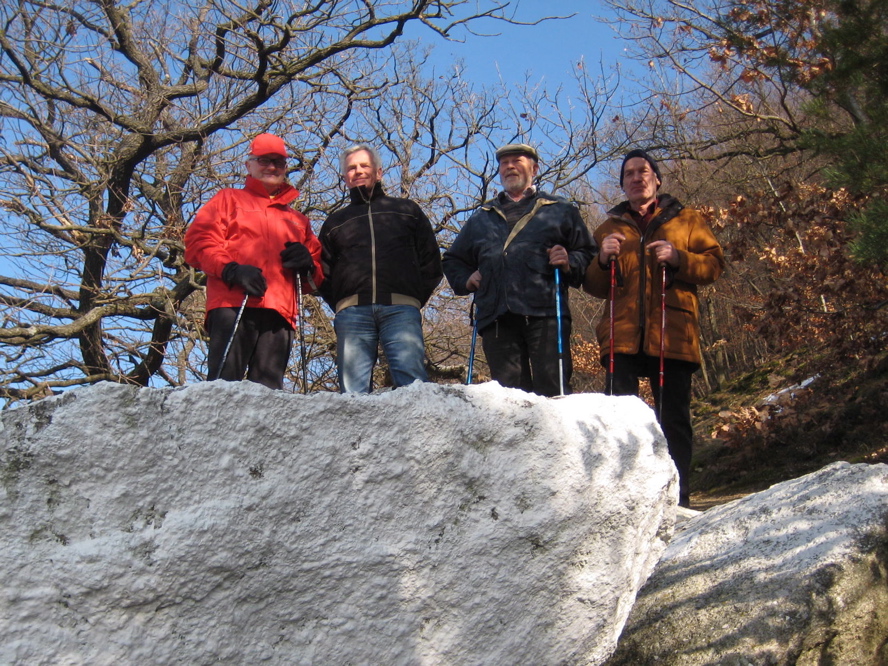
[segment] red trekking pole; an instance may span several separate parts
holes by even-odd
[[[609,352],[608,381],[608,395],[614,396],[614,351],[615,345],[614,341],[615,331],[615,300],[616,278],[616,258],[612,256],[609,262],[610,266],[609,314],[610,319]]]
[[[659,360],[659,393],[658,420],[660,420],[662,415],[664,384],[665,348],[666,316],[666,265],[664,262],[661,266],[661,312],[660,335]]]

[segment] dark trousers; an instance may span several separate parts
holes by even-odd
[[[480,331],[482,345],[490,370],[492,379],[507,387],[516,388],[550,397],[560,395],[560,383],[557,326],[557,319],[553,317],[529,317],[507,313]],[[562,331],[564,394],[570,393],[570,381],[572,374],[572,365],[569,342],[571,329],[570,319],[565,317],[562,321]]]
[[[279,313],[271,309],[245,308],[220,375],[219,369],[226,346],[231,338],[239,308],[217,308],[210,311],[207,322],[210,338],[208,358],[208,378],[235,381],[246,379],[274,389],[281,389],[294,337],[294,330]]]
[[[641,353],[636,355],[614,354],[613,395],[638,395],[640,377],[649,378],[659,422],[666,438],[669,452],[679,472],[680,488],[680,506],[689,507],[689,480],[693,441],[690,407],[692,374],[700,367],[696,363],[666,358],[664,364],[662,397],[659,385],[659,358]],[[610,392],[610,378],[606,377],[606,392]]]

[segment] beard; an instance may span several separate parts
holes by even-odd
[[[523,174],[510,174],[505,176],[501,177],[501,183],[505,190],[510,193],[523,193],[530,185],[529,178],[528,180]]]

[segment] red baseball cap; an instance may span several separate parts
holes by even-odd
[[[288,155],[285,143],[280,137],[269,133],[264,133],[255,137],[251,143],[250,154],[256,156],[272,154],[288,157]]]

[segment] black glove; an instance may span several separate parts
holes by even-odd
[[[306,246],[301,243],[295,242],[287,242],[285,249],[280,252],[283,267],[300,274],[313,274],[315,267],[314,260]]]
[[[266,291],[267,285],[261,269],[255,266],[244,264],[242,265],[235,262],[230,262],[223,269],[221,279],[230,287],[238,286],[242,287],[247,295],[257,297],[262,297]]]

